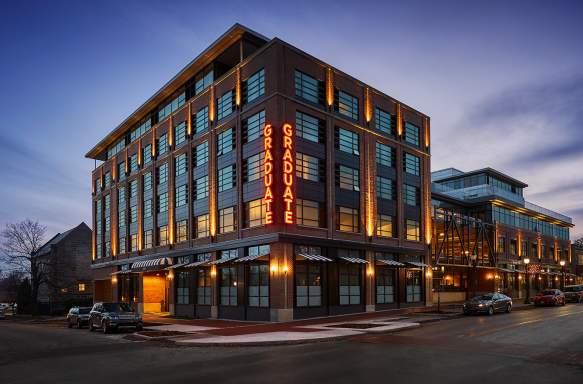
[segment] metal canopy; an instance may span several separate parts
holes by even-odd
[[[386,259],[380,259],[375,261],[385,264],[389,266],[398,267],[403,267],[406,265],[402,263],[394,260]]]
[[[190,263],[188,262],[182,262],[184,263],[175,264],[168,267],[165,269],[172,269],[181,268],[186,266]]]
[[[243,257],[236,260],[234,261],[237,263],[242,262],[246,262],[255,260],[265,256],[269,257],[269,254],[265,255],[261,255],[257,254],[259,255],[252,255]]]
[[[406,264],[417,267],[421,268],[428,267],[430,266],[422,262],[409,261],[411,262],[406,262]]]
[[[321,255],[300,254],[299,254],[296,256],[301,257],[303,257],[305,260],[310,261],[328,262],[332,262],[333,260],[329,258],[325,257]]]
[[[210,262],[207,260],[201,260],[203,261],[198,261],[186,264],[184,267],[185,268],[193,268],[205,265],[206,264]]]
[[[370,263],[366,260],[359,258],[350,257],[346,256],[340,256],[339,259],[341,259],[345,261],[350,263],[361,264],[367,264]]]
[[[164,267],[172,264],[172,259],[165,257],[163,258],[153,259],[134,262],[131,267],[131,271],[134,272],[137,270],[140,271],[150,269],[158,269],[158,267]]]
[[[229,258],[223,258],[219,259],[209,262],[209,265],[217,265],[233,261],[237,259],[239,257],[231,257]]]

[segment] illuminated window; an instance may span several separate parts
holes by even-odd
[[[159,226],[158,229],[158,234],[157,238],[159,247],[160,246],[164,246],[168,244],[168,229],[167,225],[163,225],[165,226]]]
[[[263,68],[252,75],[245,81],[242,82],[242,89],[243,103],[247,104],[255,100],[264,95],[265,91],[265,74]]]
[[[395,161],[395,152],[392,147],[378,142],[376,142],[376,162],[377,164],[389,167],[394,167]]]
[[[237,267],[221,267],[220,270],[220,280],[219,287],[220,305],[227,306],[237,306]]]
[[[179,94],[173,99],[165,105],[158,110],[158,121],[160,122],[168,116],[173,112],[177,110],[184,105],[186,97],[184,90],[183,92]]]
[[[177,146],[185,142],[186,140],[186,122],[184,121],[178,124],[174,129],[175,145]]]
[[[376,188],[377,198],[382,199],[391,200],[395,200],[394,182],[393,180],[380,176],[376,176]]]
[[[245,203],[245,227],[250,228],[260,226],[265,224],[265,220],[266,206],[262,199],[258,199]]]
[[[406,275],[406,282],[407,302],[421,302],[422,283],[421,285],[422,277],[422,270],[407,270]]]
[[[235,207],[230,207],[219,210],[219,233],[225,233],[234,231],[236,228],[236,214]]]
[[[146,218],[152,217],[152,200],[150,199],[148,199],[143,201],[143,217]]]
[[[420,175],[420,158],[414,155],[405,152],[404,157],[404,162],[403,166],[404,172],[410,174],[418,176]]]
[[[152,162],[152,146],[150,143],[142,148],[142,152],[143,164],[146,165]]]
[[[164,163],[157,168],[157,181],[158,185],[166,183],[168,180],[168,164]]]
[[[175,188],[175,207],[179,207],[184,206],[187,204],[188,198],[188,190],[187,185],[182,185]]]
[[[130,174],[131,173],[133,173],[137,171],[138,169],[137,154],[134,154],[129,157]]]
[[[294,75],[295,89],[295,95],[307,101],[317,104],[324,105],[325,96],[324,85],[324,81],[319,81],[313,77],[297,70],[296,70]]]
[[[176,241],[179,242],[183,242],[187,240],[187,231],[188,233],[187,226],[187,220],[176,221]]]
[[[217,101],[217,119],[220,120],[230,115],[234,111],[235,103],[235,93],[231,90],[221,96]]]
[[[413,206],[420,206],[420,199],[419,188],[416,187],[411,185],[405,184],[403,184],[403,200],[406,205]]]
[[[163,193],[163,194],[158,195],[157,200],[158,198],[157,207],[157,212],[160,213],[167,212],[168,210],[168,204],[167,197],[167,193]]]
[[[359,136],[357,133],[341,128],[336,128],[336,135],[335,140],[336,144],[336,148],[341,151],[359,156]]]
[[[375,117],[376,129],[387,134],[394,136],[395,132],[395,117],[390,115],[390,113],[383,110],[379,108],[375,108]]]
[[[196,236],[196,238],[208,237],[210,233],[209,220],[209,214],[203,214],[205,215],[200,215],[195,218],[196,224],[195,232]]]
[[[314,201],[307,200],[303,199],[296,199],[296,210],[297,224],[300,225],[312,227],[321,227],[321,219],[322,215],[321,208],[321,203]]]
[[[146,173],[144,173],[143,178],[143,189],[144,191],[148,191],[152,189],[152,173],[150,172]]]
[[[349,167],[342,165],[336,165],[336,184],[339,188],[349,190],[355,191],[359,191],[359,170]]]
[[[248,182],[261,179],[264,175],[264,151],[259,153],[245,159],[243,169],[243,182]]]
[[[194,122],[194,133],[196,134],[204,132],[208,130],[209,124],[209,117],[208,106],[203,107],[203,108],[196,112]]]
[[[420,226],[419,222],[415,220],[407,219],[406,222],[406,240],[415,241],[419,241],[421,240],[420,233]]]
[[[393,226],[393,217],[388,215],[378,214],[376,222],[376,235],[380,237],[394,237]]]
[[[153,244],[153,234],[152,230],[145,230],[144,233],[144,249],[147,249],[152,248]]]
[[[324,163],[320,164],[320,159],[312,156],[297,152],[296,155],[296,176],[302,179],[307,180],[318,182],[324,182],[324,176],[325,172],[324,167]]]
[[[315,117],[302,112],[296,111],[296,136],[300,137],[307,140],[317,143],[324,143],[325,139],[325,121],[321,119]]]
[[[321,306],[322,300],[321,277],[321,267],[320,263],[302,262],[295,265],[296,304],[297,307],[317,307]]]
[[[352,232],[356,233],[359,232],[359,210],[347,207],[337,206],[336,211],[337,215],[336,222],[337,230],[348,232]]]
[[[405,142],[406,142],[415,146],[419,146],[420,140],[419,138],[420,134],[420,128],[415,125],[409,122],[405,122]]]
[[[130,234],[130,251],[133,252],[137,251],[138,249],[138,235],[136,234]]]
[[[206,164],[208,161],[208,143],[209,142],[205,141],[204,142],[196,146],[193,151],[193,167],[197,167]]]
[[[236,183],[236,166],[237,165],[233,164],[218,170],[218,192],[225,191],[235,187]]]
[[[126,253],[126,241],[127,241],[125,236],[119,236],[118,243],[119,254],[123,254]]]
[[[208,175],[206,175],[200,178],[199,178],[194,181],[194,189],[195,187],[194,196],[195,200],[203,199],[204,198],[208,197],[209,191]]]
[[[262,136],[265,123],[265,112],[263,110],[242,121],[243,142],[245,143],[250,142]]]
[[[166,133],[162,135],[157,139],[156,150],[157,148],[157,154],[160,155],[167,153],[168,149],[168,144],[167,135]]]
[[[79,283],[78,286],[78,291],[81,292],[85,292],[86,288],[85,284],[83,283]]]
[[[503,237],[499,237],[498,240],[498,254],[500,254],[502,255],[506,253],[506,239]]]
[[[359,107],[358,98],[351,95],[343,91],[335,90],[334,108],[336,112],[353,120],[358,120],[359,112]]]
[[[229,129],[225,130],[218,134],[217,147],[217,155],[221,155],[226,154],[232,151],[235,147],[235,137],[234,128]]]

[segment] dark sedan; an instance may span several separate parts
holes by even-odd
[[[89,316],[90,310],[91,312],[91,307],[72,307],[68,313],[66,318],[67,320],[67,326],[71,329],[74,325],[79,329],[88,324]]]
[[[565,300],[568,302],[574,302],[579,303],[583,302],[583,285],[572,285],[564,287]]]
[[[90,313],[89,324],[89,330],[93,331],[97,328],[101,328],[104,334],[112,330],[115,330],[121,327],[134,327],[137,331],[141,331],[143,327],[143,323],[141,315],[133,310],[130,304],[126,303],[95,303]]]
[[[505,295],[498,293],[490,293],[478,296],[477,296],[464,303],[463,308],[463,313],[467,315],[474,313],[478,313],[492,315],[496,312],[503,312],[510,313],[512,309],[512,299]]]
[[[535,296],[533,300],[535,306],[550,305],[554,306],[559,305],[565,305],[565,296],[561,290],[557,289],[547,289],[542,291]]]

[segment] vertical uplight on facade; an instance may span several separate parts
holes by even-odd
[[[375,172],[373,162],[366,161],[366,198],[365,202],[366,206],[366,229],[367,235],[370,239],[374,235],[375,227],[375,221],[374,194],[375,189],[374,180],[375,179],[373,176]],[[368,149],[366,152],[367,156],[370,152]],[[368,142],[365,142],[365,145],[369,146]]]
[[[212,122],[214,121],[215,110],[214,93],[214,88],[215,87],[211,86],[209,88],[209,109],[208,107],[209,115],[209,121]]]
[[[152,151],[152,156],[154,159],[156,152],[156,128],[154,128],[156,127],[152,128],[152,141],[151,145]]]
[[[428,148],[430,147],[430,133],[429,120],[426,116],[424,119],[424,127],[425,147]]]
[[[402,114],[401,107],[400,103],[397,103],[397,130],[398,136],[402,136],[403,132]]]
[[[265,223],[269,224],[273,223],[273,152],[272,154],[273,146],[273,136],[272,138],[273,130],[271,124],[266,124],[263,131],[264,139],[264,187],[265,185],[264,202],[266,211],[265,218]]]
[[[292,125],[287,123],[283,125],[283,147],[284,151],[283,160],[283,174],[284,188],[283,199],[285,204],[284,215],[284,222],[287,224],[293,224],[294,220],[293,209],[294,196],[292,191],[294,170],[293,141],[293,129]]]
[[[172,147],[173,143],[173,117],[171,116],[168,120],[168,131],[167,135],[168,139],[168,146],[171,147]]]
[[[237,68],[235,76],[235,102],[237,107],[239,107],[241,103],[241,79],[240,68]]]
[[[187,119],[187,135],[190,136],[191,136],[192,132],[192,115],[191,108],[191,104],[189,101],[188,105],[187,114],[188,112]]]
[[[142,141],[141,137],[138,141],[138,145],[137,160],[138,166],[141,166],[142,164]]]
[[[326,74],[326,98],[327,104],[330,108],[333,105],[334,101],[334,88],[333,77],[333,73],[331,68],[328,68]]]
[[[372,103],[370,97],[370,90],[367,86],[365,90],[364,110],[364,114],[366,122],[368,123],[371,121],[372,117]]]
[[[128,148],[126,146],[125,153],[125,172],[126,176],[129,170],[128,152]]]

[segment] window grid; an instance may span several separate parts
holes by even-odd
[[[320,162],[320,159],[303,153],[297,152],[296,155],[296,176],[302,179],[307,180],[318,182],[324,182],[324,177],[325,173],[324,164]]]
[[[221,155],[226,154],[232,151],[235,147],[235,133],[233,127],[218,134],[217,143],[217,155]]]
[[[196,134],[204,132],[208,130],[209,124],[209,117],[208,106],[205,106],[198,111],[196,112],[194,121],[195,123],[194,129],[194,133]]]
[[[208,141],[204,141],[204,142],[196,146],[195,147],[193,151],[193,167],[197,167],[206,164],[208,161]]]
[[[419,146],[420,142],[420,128],[413,124],[409,122],[405,122],[405,135],[404,137],[406,142],[415,146]]]
[[[359,232],[359,210],[347,207],[337,206],[337,222],[336,224],[337,230],[356,233]]]
[[[302,199],[296,199],[296,211],[297,225],[301,225],[311,227],[321,227],[320,221],[321,213],[320,203],[319,202]]]
[[[341,189],[356,191],[360,191],[359,184],[359,170],[349,167],[342,165],[337,165],[336,170],[336,185]]]
[[[376,143],[376,151],[375,155],[377,164],[389,167],[394,167],[395,161],[395,152],[393,148],[387,145],[377,142]]]
[[[324,103],[324,87],[323,82],[319,81],[315,78],[300,71],[296,70],[294,75],[295,89],[295,94],[296,96],[313,103],[323,105]]]
[[[158,201],[157,208],[158,208],[157,212],[160,213],[167,212],[168,208],[167,193],[163,193],[158,196]]]
[[[376,176],[376,188],[377,198],[389,200],[395,200],[394,182],[393,180],[380,176]]]
[[[376,224],[376,235],[380,237],[394,237],[393,224],[393,217],[388,215],[378,214]]]
[[[235,103],[234,98],[234,94],[233,90],[230,90],[217,99],[217,120],[220,120],[230,115],[234,110]]]
[[[187,173],[187,155],[184,153],[175,158],[175,176],[177,177]]]
[[[357,133],[341,128],[336,128],[336,148],[341,151],[359,156],[359,136]]]
[[[263,135],[263,130],[265,122],[265,111],[263,110],[251,116],[243,121],[242,128],[245,143],[250,142],[257,139]]]
[[[219,210],[219,233],[224,233],[231,232],[236,230],[236,214],[235,207],[229,207]]]
[[[178,124],[174,129],[175,145],[177,146],[181,144],[186,141],[186,122],[183,121]]]
[[[420,158],[414,155],[405,152],[404,157],[404,162],[403,166],[406,173],[418,176],[420,175]]]
[[[245,220],[245,227],[250,228],[260,226],[265,224],[266,205],[263,201],[263,199],[258,199],[245,203],[245,213],[246,211]]]
[[[249,77],[242,85],[242,89],[244,104],[247,104],[255,100],[264,95],[265,91],[265,72],[263,68]]]
[[[194,186],[195,190],[194,192],[195,200],[203,199],[204,198],[208,197],[209,192],[209,188],[208,175],[206,175],[202,177],[195,180]]]
[[[236,186],[236,165],[233,164],[218,170],[218,192],[226,191]]]
[[[358,120],[359,115],[359,111],[358,98],[351,95],[343,91],[339,90],[335,92],[335,111],[342,115],[347,117],[353,120]]]
[[[264,151],[259,153],[251,156],[246,159],[245,160],[243,168],[243,182],[249,182],[263,178],[264,174]]]
[[[188,196],[187,185],[180,185],[175,188],[175,207],[179,207],[183,206],[187,204]]]

